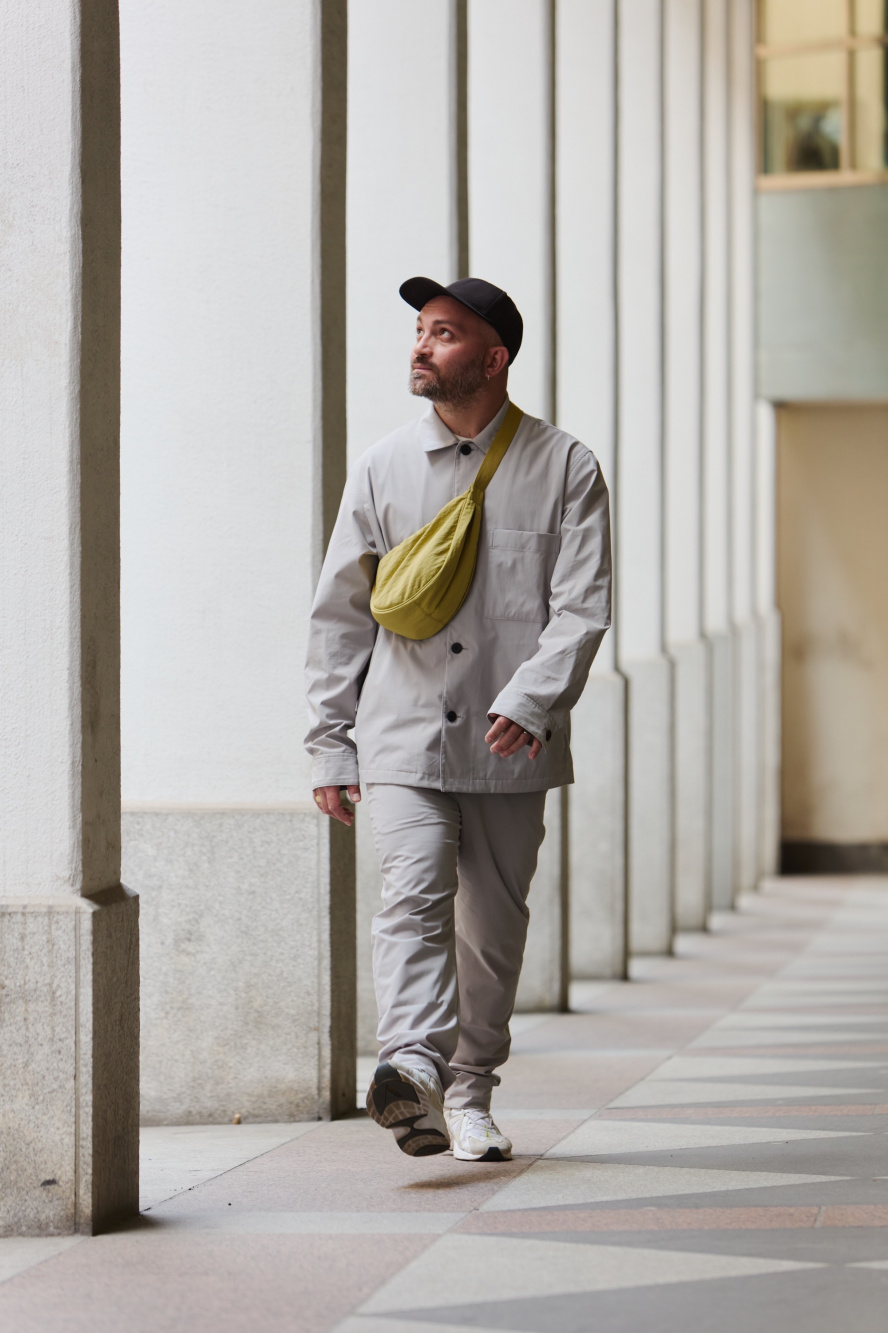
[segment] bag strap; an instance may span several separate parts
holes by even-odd
[[[471,489],[482,496],[492,479],[516,433],[523,418],[523,411],[511,402],[508,410],[482,462]]]

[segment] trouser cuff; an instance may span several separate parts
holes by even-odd
[[[384,1047],[379,1054],[379,1063],[390,1062],[397,1066],[422,1069],[434,1076],[445,1091],[453,1083],[454,1075],[446,1061],[441,1057],[422,1049],[407,1047],[392,1051]]]
[[[453,1080],[446,1092],[445,1102],[447,1107],[454,1110],[461,1110],[471,1108],[489,1111],[493,1088],[501,1082],[498,1075],[492,1073],[488,1074],[466,1071],[454,1071]]]

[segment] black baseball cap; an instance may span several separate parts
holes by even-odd
[[[406,302],[417,310],[421,310],[432,298],[439,296],[450,296],[464,305],[492,326],[509,353],[509,365],[513,363],[521,346],[523,334],[523,322],[521,314],[507,293],[493,284],[478,278],[462,278],[446,286],[426,277],[417,276],[409,279],[400,286],[399,293]]]

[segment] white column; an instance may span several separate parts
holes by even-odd
[[[407,385],[410,349],[414,334],[415,312],[400,299],[398,287],[408,277],[422,273],[446,284],[463,275],[467,248],[466,193],[465,0],[382,0],[371,5],[359,1],[349,8],[349,130],[347,182],[348,304],[348,446],[350,459],[428,406],[425,400],[410,396]],[[375,1054],[377,1018],[370,949],[370,923],[380,904],[380,874],[367,813],[359,808],[357,819],[358,889],[358,1046],[362,1054]]]
[[[616,112],[615,103],[615,0],[558,0],[556,58],[557,424],[586,443],[594,451],[610,488],[613,518],[616,476],[615,429],[615,240],[614,217]],[[572,716],[575,785],[570,789],[569,871],[571,975],[579,978],[622,977],[626,969],[626,803],[625,799],[626,683],[615,664],[615,638],[612,632],[604,640],[585,691]]]
[[[754,271],[754,139],[755,126],[753,56],[754,29],[752,0],[734,0],[730,6],[730,201],[731,343],[732,603],[735,671],[734,692],[735,762],[734,819],[734,895],[755,889],[758,878],[757,844],[759,704],[758,629],[755,601]]]
[[[446,284],[459,276],[459,214],[457,204],[457,150],[458,12],[453,0],[375,0],[371,5],[358,1],[349,5],[349,133],[347,187],[348,287],[348,430],[350,459],[428,406],[425,400],[410,396],[407,385],[415,312],[401,300],[397,289],[406,278],[422,273]]]
[[[510,292],[524,318],[524,341],[509,380],[510,395],[526,411],[551,420],[553,412],[554,362],[553,323],[553,174],[552,73],[553,0],[472,0],[468,15],[469,251],[472,275],[490,280]]]
[[[756,610],[758,619],[760,726],[758,752],[758,876],[772,876],[778,873],[780,858],[781,818],[780,803],[781,701],[781,619],[776,597],[776,519],[777,437],[776,412],[772,403],[759,399],[756,409]]]
[[[673,666],[674,699],[675,849],[675,916],[678,929],[697,930],[705,928],[710,896],[709,857],[710,719],[708,646],[702,635],[702,281],[703,277],[702,138],[702,8],[700,0],[664,0],[664,395],[666,639]]]
[[[711,669],[710,830],[711,903],[714,908],[725,909],[733,903],[733,644],[731,620],[731,520],[729,282],[728,0],[704,0],[703,135],[704,180],[703,420],[703,622],[709,644]]]
[[[510,395],[524,410],[552,421],[555,408],[554,288],[554,0],[473,0],[468,9],[468,176],[470,269],[473,275],[494,282],[510,293],[525,319],[524,341],[509,383]],[[566,992],[566,837],[565,792],[551,792],[546,805],[547,838],[530,896],[531,924],[517,1007],[522,1008],[563,1008]]]
[[[628,681],[628,819],[629,949],[637,954],[669,952],[673,934],[672,814],[672,670],[664,651],[662,391],[662,225],[661,0],[620,0],[618,8],[618,351],[617,608],[618,662]]]
[[[129,0],[122,5],[123,115],[123,767],[125,875],[142,892],[144,929],[143,1114],[152,1123],[312,1118],[354,1107],[352,839],[318,815],[310,797],[301,684],[307,619],[316,575],[345,474],[345,198],[346,20],[344,0],[259,1],[247,8],[233,0],[160,1],[150,6]]]
[[[120,886],[119,745],[118,489],[120,304],[119,81],[116,4],[102,0],[41,7],[11,0],[0,11],[3,243],[0,255],[0,407],[4,419],[0,467],[0,688],[5,740],[0,752],[0,1125],[0,1235],[53,1235],[91,1231],[138,1208],[138,901]]]

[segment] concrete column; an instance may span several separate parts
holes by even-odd
[[[0,751],[0,1125],[0,1235],[52,1235],[97,1231],[138,1208],[138,900],[120,885],[118,532],[120,290],[119,83],[116,4],[103,0],[40,7],[12,0],[0,12],[3,226],[0,278],[4,295],[0,337],[0,395],[4,424],[0,466],[0,616],[4,649],[0,661],[5,743]]]
[[[754,151],[755,115],[753,65],[754,21],[752,0],[734,0],[730,7],[730,200],[731,346],[732,598],[735,673],[734,677],[735,777],[734,800],[734,894],[752,891],[758,882],[759,650],[755,597],[754,267]]]
[[[600,462],[614,502],[616,477],[615,432],[615,214],[615,1],[559,0],[557,11],[556,62],[557,423],[588,444]],[[604,639],[584,694],[572,715],[575,785],[570,789],[569,872],[571,975],[578,978],[623,977],[626,969],[626,683],[616,665],[614,633]]]
[[[524,316],[525,330],[521,352],[510,378],[510,395],[527,412],[552,420],[555,412],[554,155],[554,100],[555,0],[485,0],[468,6],[468,175],[470,267],[473,275],[489,279],[509,291]],[[561,1008],[565,998],[567,885],[562,857],[554,857],[551,850],[567,825],[566,793],[552,792],[547,801],[547,844],[530,894],[531,926],[517,1007],[524,1009]]]
[[[525,330],[521,352],[510,375],[509,393],[525,411],[550,419],[554,411],[554,213],[553,74],[554,0],[483,0],[468,7],[469,253],[472,273],[500,284],[510,293],[524,316]]]
[[[466,0],[382,0],[375,4],[352,3],[349,18],[349,132],[347,186],[348,294],[348,446],[350,459],[426,407],[426,401],[410,396],[407,385],[410,347],[414,336],[415,314],[397,295],[401,281],[415,274],[426,274],[446,283],[468,273],[466,119]],[[370,924],[380,904],[380,874],[367,815],[359,808],[357,822],[358,898],[358,1043],[361,1054],[375,1054],[377,1018],[370,954]]]
[[[345,475],[345,204],[346,0],[305,0],[297,4],[159,0],[150,6],[127,0],[122,4],[123,116],[123,767],[125,876],[144,900],[143,1117],[149,1123],[308,1119],[348,1111],[355,1105],[353,838],[318,815],[310,797],[301,683],[308,607]]]
[[[710,669],[708,645],[702,634],[703,583],[702,538],[702,296],[703,265],[702,130],[702,0],[664,0],[664,368],[665,566],[665,633],[673,668],[675,817],[674,830],[675,916],[678,929],[699,931],[705,927],[710,901],[709,819],[710,767]]]
[[[728,0],[704,0],[703,127],[704,267],[702,372],[703,378],[703,620],[710,656],[710,859],[711,905],[719,911],[731,907],[733,900],[733,642],[731,620],[731,518],[729,284],[728,114],[729,76],[728,53]]]
[[[370,5],[357,2],[349,11],[349,130],[347,192],[349,373],[348,378],[348,434],[350,459],[428,406],[425,400],[411,397],[407,384],[416,313],[399,298],[398,287],[410,275],[425,274],[446,283],[459,276],[467,261],[465,125],[465,6],[450,0],[428,0],[419,6],[409,0],[378,0]]]
[[[632,953],[665,953],[671,949],[673,922],[672,670],[664,651],[662,392],[662,17],[660,0],[618,0],[618,104],[617,199],[618,365],[617,604],[617,647],[619,664],[628,681],[628,825],[629,947]]]
[[[756,610],[758,618],[760,727],[758,751],[758,873],[761,878],[778,874],[780,859],[781,821],[780,801],[781,743],[781,619],[776,600],[776,412],[772,403],[760,399],[756,406]]]

